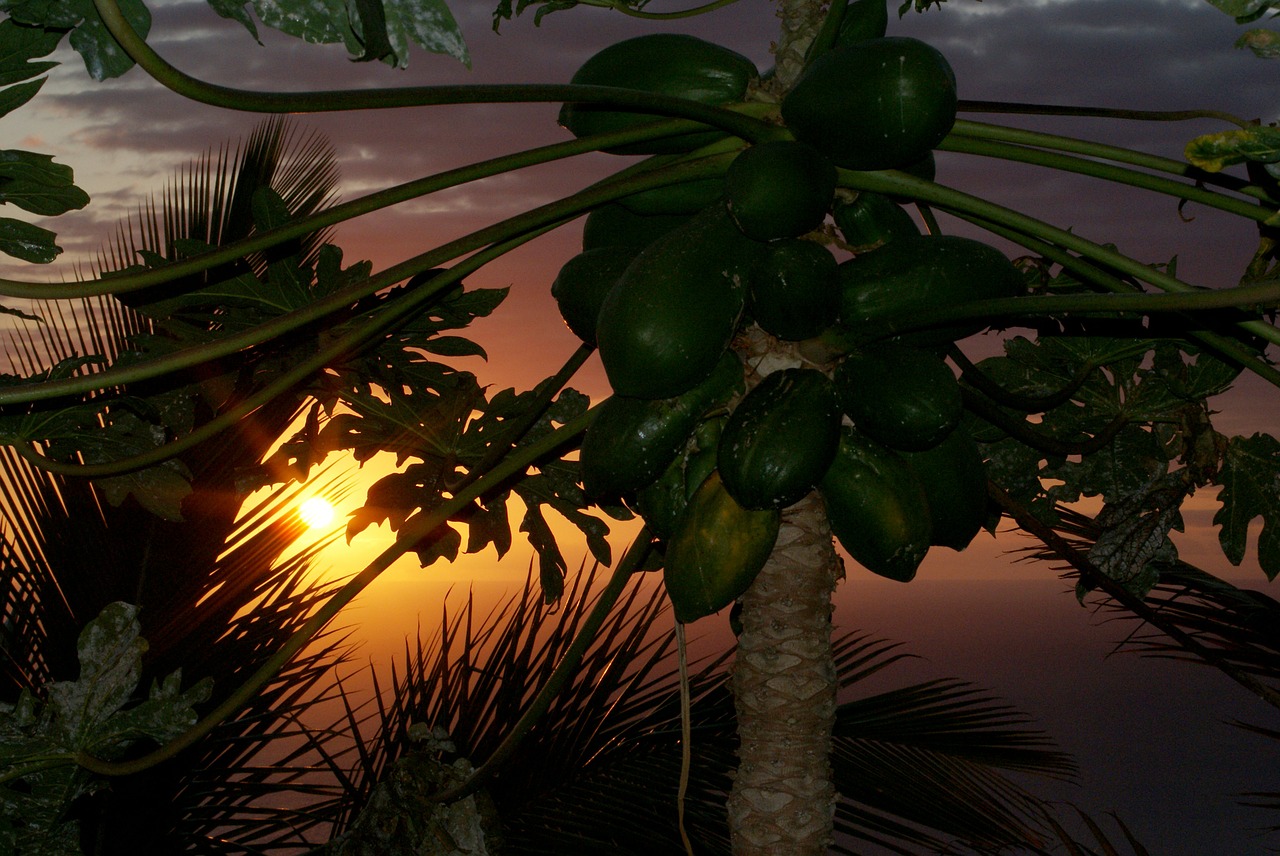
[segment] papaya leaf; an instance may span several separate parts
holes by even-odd
[[[53,261],[63,250],[55,242],[57,235],[53,232],[30,223],[12,218],[0,218],[0,252],[33,263],[47,264]]]
[[[22,26],[10,17],[0,22],[0,85],[7,85],[29,80],[55,67],[59,63],[50,60],[35,62],[30,61],[48,55],[56,48],[65,31],[37,26]]]
[[[71,167],[54,163],[52,156],[16,150],[0,150],[0,203],[9,203],[37,215],[56,216],[71,210],[83,208],[89,201],[89,196],[75,185]]]
[[[1177,560],[1177,549],[1169,537],[1170,530],[1183,531],[1183,523],[1179,510],[1190,486],[1185,477],[1185,470],[1159,475],[1132,494],[1105,506],[1095,519],[1102,531],[1088,553],[1088,558],[1099,570],[1137,596],[1144,598],[1160,580],[1159,566],[1171,564]]]
[[[1280,32],[1267,29],[1254,29],[1248,31],[1239,38],[1234,45],[1238,48],[1249,48],[1258,58],[1269,59],[1280,57]]]
[[[1255,434],[1250,437],[1234,437],[1229,441],[1219,478],[1222,488],[1218,497],[1221,506],[1213,518],[1213,524],[1220,526],[1219,541],[1226,557],[1232,564],[1239,565],[1243,561],[1250,522],[1260,516],[1264,522],[1258,541],[1258,561],[1270,581],[1280,574],[1280,441],[1267,434]]]
[[[81,631],[77,645],[81,670],[77,680],[50,683],[45,690],[43,703],[27,690],[14,705],[0,703],[0,771],[20,770],[24,761],[65,757],[65,764],[24,774],[0,787],[0,850],[28,854],[80,854],[77,826],[69,809],[79,798],[98,789],[102,784],[73,762],[76,752],[88,752],[105,759],[118,759],[139,739],[163,742],[181,734],[196,721],[195,706],[209,699],[212,685],[207,679],[183,692],[179,671],[152,685],[148,697],[133,704],[147,642],[140,637],[136,606],[118,602],[110,604]]]
[[[1225,13],[1232,16],[1240,23],[1246,23],[1256,19],[1278,4],[1275,0],[1207,0],[1212,6]]]
[[[1280,160],[1280,128],[1272,126],[1258,126],[1203,135],[1190,140],[1184,151],[1185,158],[1195,166],[1209,172],[1218,172],[1228,166],[1245,162],[1274,163]]]
[[[578,0],[518,0],[514,8],[509,0],[501,0],[493,13],[493,28],[495,32],[499,32],[502,20],[510,20],[522,14],[530,5],[538,5],[534,17],[535,26],[540,26],[543,18],[550,13],[571,9],[579,5]],[[642,8],[648,0],[633,0],[622,4],[631,8],[638,9]]]
[[[448,55],[470,68],[470,59],[460,28],[443,0],[307,0],[300,3],[289,0],[252,0],[253,9],[264,24],[312,43],[343,43],[354,58],[380,59],[396,67],[407,67],[409,46],[412,42],[429,52]],[[256,38],[256,32],[243,9],[243,2],[238,6],[228,0],[220,0],[213,5],[220,15],[242,22]],[[371,9],[371,2],[381,6],[381,16]]]
[[[121,76],[133,67],[134,62],[112,36],[98,13],[91,0],[73,0],[73,5],[82,13],[82,21],[70,34],[69,43],[81,56],[87,70],[94,79],[100,81]],[[140,0],[120,0],[119,5],[125,17],[136,32],[145,38],[150,29],[151,19],[150,12]]]
[[[23,105],[33,98],[43,86],[47,78],[39,79],[25,82],[0,90],[0,116],[7,115]]]

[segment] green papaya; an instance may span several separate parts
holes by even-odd
[[[913,579],[930,545],[932,528],[929,505],[924,487],[915,473],[897,453],[866,438],[853,428],[846,427],[841,430],[839,446],[831,465],[819,486],[833,534],[853,559],[875,574],[904,583]]]
[[[783,340],[797,341],[812,338],[835,322],[840,303],[840,293],[837,276],[838,264],[831,252],[820,244],[805,239],[782,239],[768,244],[767,253],[752,270],[750,277],[750,313],[755,322],[767,332]]]
[[[888,24],[888,12],[886,0],[850,0],[845,9],[835,43],[839,46],[856,44],[860,42],[885,36]]]
[[[618,87],[678,97],[710,105],[721,105],[741,101],[758,72],[751,60],[737,52],[690,35],[655,33],[624,40],[601,50],[586,61],[570,79],[575,84]],[[661,120],[664,116],[620,110],[587,103],[566,103],[560,111],[559,122],[577,137],[628,129]],[[607,149],[612,154],[681,153],[691,151],[724,136],[721,131],[705,131]]]
[[[798,502],[817,485],[830,464],[839,440],[841,418],[830,380],[818,370],[791,367],[769,374],[740,401],[727,421],[718,447],[717,466],[726,488],[742,506],[753,509],[782,508]]]
[[[963,426],[951,432],[939,445],[925,451],[904,453],[904,458],[925,488],[932,527],[931,544],[964,550],[986,523],[988,506],[986,470],[981,451]]]
[[[604,300],[629,263],[629,258],[615,249],[606,247],[585,251],[569,259],[561,268],[551,286],[551,293],[568,328],[584,342],[591,345],[596,344],[596,322]]]
[[[775,140],[756,144],[741,152],[729,165],[724,181],[724,195],[731,216],[745,234],[755,240],[764,241],[798,237],[818,227],[822,222],[833,200],[836,182],[836,169],[826,157],[807,144],[788,140]]]
[[[604,301],[597,322],[597,341],[604,370],[616,394],[640,398],[670,398],[689,390],[709,374],[729,344],[745,307],[747,274],[764,246],[743,236],[731,222],[722,205],[709,208],[650,245],[633,260]]]
[[[855,338],[876,339],[893,334],[887,320],[890,316],[908,323],[920,311],[958,305],[980,299],[1016,296],[1024,290],[1024,279],[1016,267],[998,249],[978,241],[956,236],[919,236],[898,238],[885,246],[841,263],[838,274],[841,293],[840,327]],[[985,326],[981,321],[965,322],[908,332],[897,337],[901,343],[923,348],[940,347],[979,331]]]
[[[864,435],[894,449],[913,451],[931,448],[943,440],[959,423],[963,415],[963,403],[958,381],[944,360],[933,353],[891,343],[883,343],[868,351],[848,355],[834,373],[834,385],[841,409]]]
[[[615,254],[629,260],[659,237],[689,220],[689,215],[640,215],[615,202],[592,210],[585,219],[583,227],[582,250],[587,251],[606,247],[614,250]]]
[[[657,480],[683,447],[705,412],[718,402],[726,401],[743,388],[742,361],[731,351],[726,351],[708,377],[687,392],[669,399],[643,399],[615,395],[604,401],[583,439],[579,455],[585,493],[592,499],[613,499],[637,490]]]
[[[650,531],[661,541],[669,541],[693,494],[714,469],[718,440],[725,421],[724,415],[704,420],[696,429],[683,454],[678,454],[657,481],[637,492],[635,504],[636,510],[644,519]]]
[[[857,170],[897,169],[921,159],[948,134],[955,120],[957,101],[956,82],[953,70],[942,54],[922,41],[904,37],[884,37],[836,47],[809,64],[780,106],[783,120],[796,138],[814,146],[840,167]]]
[[[620,198],[617,203],[635,214],[643,216],[681,216],[688,217],[719,201],[723,194],[724,183],[721,177],[695,179],[654,188]]]
[[[874,250],[901,236],[920,236],[920,229],[909,213],[900,205],[885,195],[861,190],[853,200],[836,202],[833,208],[833,220],[853,252],[860,254]]]
[[[751,510],[742,507],[723,486],[719,474],[713,471],[695,491],[665,551],[664,583],[678,622],[689,623],[723,609],[744,593],[766,562],[775,544],[780,526],[781,513],[777,509]]]

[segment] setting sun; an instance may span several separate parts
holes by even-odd
[[[320,496],[314,496],[301,503],[298,510],[299,517],[310,529],[318,529],[330,526],[335,516],[335,509],[329,501]]]

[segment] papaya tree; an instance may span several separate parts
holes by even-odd
[[[42,59],[66,33],[95,78],[119,74],[134,63],[179,95],[232,110],[295,113],[471,103],[557,102],[572,139],[438,173],[302,216],[267,187],[251,199],[252,230],[224,247],[186,241],[106,276],[54,289],[25,281],[0,281],[9,298],[115,295],[185,332],[112,360],[81,354],[0,387],[0,435],[21,456],[62,476],[130,479],[136,499],[173,474],[169,462],[288,394],[314,401],[302,428],[262,470],[303,474],[330,452],[393,453],[407,466],[375,483],[348,532],[387,521],[396,542],[331,598],[269,661],[192,725],[142,731],[164,745],[145,755],[114,745],[64,743],[9,762],[6,780],[28,780],[67,767],[102,776],[130,774],[170,758],[238,710],[395,558],[410,551],[425,565],[512,542],[509,503],[518,498],[546,598],[561,596],[567,564],[547,518],[551,511],[577,525],[596,559],[613,566],[607,519],[645,523],[620,571],[659,568],[679,626],[729,610],[739,639],[732,673],[739,763],[726,804],[736,853],[823,853],[831,842],[836,791],[829,762],[838,684],[831,647],[831,595],[843,572],[835,543],[867,571],[908,583],[930,549],[960,549],[1007,518],[1075,568],[1083,591],[1097,588],[1277,707],[1276,688],[1146,608],[1144,599],[1177,564],[1170,536],[1191,493],[1218,486],[1224,556],[1239,563],[1251,519],[1265,518],[1257,550],[1268,577],[1280,570],[1273,485],[1280,474],[1280,446],[1272,436],[1228,437],[1213,428],[1211,401],[1245,371],[1280,386],[1268,352],[1280,339],[1272,318],[1280,293],[1273,275],[1277,208],[1275,131],[1214,110],[1172,115],[1080,108],[1078,114],[1129,119],[1218,118],[1234,127],[1190,142],[1183,162],[1108,144],[963,119],[965,112],[1038,113],[1052,108],[961,100],[946,56],[921,40],[887,36],[888,10],[880,0],[783,0],[773,68],[763,72],[737,52],[687,35],[645,34],[599,49],[567,83],[261,93],[213,85],[185,74],[146,43],[149,13],[138,1],[96,0],[92,9],[6,2],[3,36],[13,50],[8,110],[36,94]],[[1236,287],[1207,290],[1180,278],[1173,264],[1152,264],[934,179],[934,151],[1004,159],[1128,185],[1232,214],[1261,238]],[[380,208],[518,169],[598,151],[642,158],[602,181],[374,272],[327,245],[300,258],[297,239]],[[504,293],[464,287],[465,277],[547,231],[584,216],[582,253],[566,261],[551,290],[582,348],[534,390],[491,392],[447,358],[484,353],[475,342],[444,333],[497,310]],[[361,1],[348,6],[252,3],[259,21],[312,41],[342,42],[355,58],[404,65],[410,43],[465,59],[457,27],[443,5]],[[230,405],[201,423],[155,406],[147,391],[230,361],[240,367]],[[67,173],[30,154],[12,157],[0,198],[17,203],[52,185],[64,208],[77,203]],[[614,394],[594,407],[566,384],[597,350]],[[56,255],[52,234],[9,224],[7,251],[35,262]],[[1063,538],[1062,504],[1100,497],[1087,544]],[[938,212],[968,222],[1021,253],[1015,260],[993,243],[942,233]],[[999,356],[976,355],[968,338],[987,329],[1008,330]],[[167,684],[157,697],[184,721],[198,702]],[[434,797],[460,799],[480,787],[497,762]],[[1252,21],[1272,3],[1214,4]],[[214,8],[257,32],[245,5]],[[663,16],[635,2],[606,4],[636,17]],[[506,2],[494,14],[499,23],[532,4]],[[33,728],[36,704],[26,696],[18,720]],[[576,5],[556,0],[538,6],[538,17]],[[1266,31],[1254,31],[1248,44],[1267,54]]]

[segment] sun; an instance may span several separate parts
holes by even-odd
[[[320,496],[314,496],[301,503],[298,509],[299,518],[311,529],[319,529],[327,527],[332,523],[335,516],[335,509],[329,501]]]

